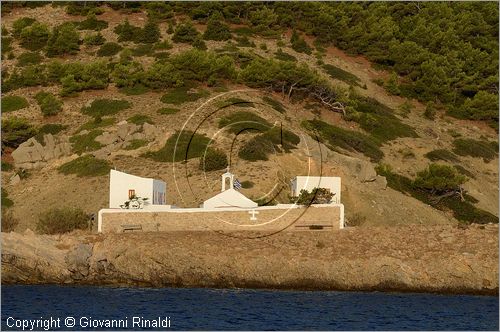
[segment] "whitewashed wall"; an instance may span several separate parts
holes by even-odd
[[[309,191],[309,192],[315,188],[325,188],[330,190],[334,195],[332,199],[333,203],[340,204],[341,202],[341,177],[331,177],[309,176],[296,176],[291,182],[291,196],[298,196],[301,190],[305,190]]]
[[[109,208],[120,208],[120,205],[129,200],[128,193],[129,195],[129,190],[135,190],[136,196],[143,198],[148,198],[148,203],[153,205],[153,190],[155,190],[159,193],[163,193],[164,197],[166,197],[166,185],[163,181],[140,177],[121,172],[114,170],[110,170],[110,179]]]

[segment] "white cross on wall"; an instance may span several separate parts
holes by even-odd
[[[249,214],[253,214],[252,215],[250,219],[251,220],[257,220],[257,219],[255,215],[258,214],[259,214],[259,212],[255,210],[248,211]]]

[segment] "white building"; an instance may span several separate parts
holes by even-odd
[[[333,195],[332,199],[332,203],[339,204],[341,203],[341,177],[303,176],[296,176],[291,182],[291,196],[295,197],[300,195],[300,190],[306,190],[310,192],[315,188],[325,188],[330,190]]]
[[[249,199],[238,191],[234,189],[234,175],[228,171],[222,175],[222,181],[221,192],[215,196],[207,200],[203,203],[202,207],[206,209],[217,208],[235,207],[242,208],[256,208],[258,204]],[[228,185],[228,189],[226,189],[226,184]]]
[[[119,208],[128,200],[133,197],[147,198],[145,208],[152,205],[166,205],[166,183],[163,181],[150,178],[145,178],[128,174],[114,170],[110,170],[110,181],[109,208]]]

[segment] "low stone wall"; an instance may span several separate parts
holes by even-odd
[[[337,230],[344,227],[344,208],[342,204],[323,204],[307,207],[299,207],[292,205],[281,205],[269,207],[259,207],[254,210],[248,209],[172,209],[165,211],[104,209],[99,211],[98,224],[98,231],[104,233],[119,233],[131,231],[154,232],[165,231],[277,231],[322,230],[326,231]]]

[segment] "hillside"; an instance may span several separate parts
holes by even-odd
[[[325,40],[317,25],[308,29],[309,15],[302,18],[303,27],[284,24],[286,15],[278,5],[258,6],[243,5],[236,21],[234,5],[178,4],[90,3],[16,5],[2,2],[2,207],[20,221],[15,230],[34,229],[40,214],[58,206],[73,206],[93,214],[108,204],[108,168],[167,181],[168,202],[178,206],[196,206],[219,191],[220,174],[228,162],[240,182],[246,182],[242,193],[263,204],[288,202],[288,181],[294,176],[304,174],[342,176],[343,187],[342,197],[349,225],[374,225],[472,223],[498,222],[498,146],[495,120],[498,116],[498,93],[491,92],[491,67],[498,77],[498,61],[491,63],[499,47],[489,47],[495,35],[489,29],[493,19],[485,18],[484,31],[468,31],[483,38],[471,44],[472,52],[481,49],[476,73],[486,84],[480,87],[476,76],[447,77],[446,89],[432,93],[419,87],[433,88],[426,81],[412,80],[416,74],[404,69],[402,61],[389,64],[361,45],[347,47],[349,40]],[[461,13],[475,17],[487,10],[480,4],[470,8],[451,8],[450,23]],[[430,180],[423,172],[433,163],[451,166]],[[468,92],[454,99],[447,93],[459,86]],[[439,61],[444,56],[429,50],[420,56]],[[342,15],[349,15],[349,8],[340,8]],[[425,67],[422,61],[410,68]],[[478,22],[471,20],[467,26],[475,26]]]

